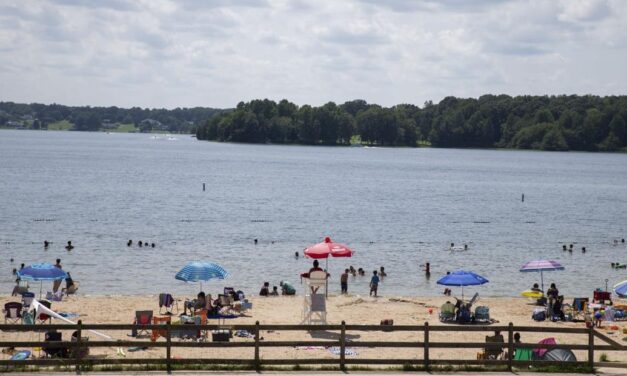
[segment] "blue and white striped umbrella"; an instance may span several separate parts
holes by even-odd
[[[625,280],[613,286],[614,292],[622,298],[627,298],[627,280]]]
[[[228,272],[221,266],[215,263],[209,262],[190,262],[185,266],[176,274],[175,279],[187,282],[195,282],[208,281],[212,279],[224,279],[228,276]]]

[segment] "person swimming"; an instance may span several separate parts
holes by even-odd
[[[129,247],[132,246],[133,242],[133,241],[129,239],[127,243],[128,248]]]
[[[139,248],[140,247],[143,247],[143,242],[140,240],[138,243]]]
[[[297,260],[299,257],[299,253],[297,250],[294,255],[294,256]]]
[[[44,240],[44,248],[48,248],[49,246],[49,242],[46,240]]]
[[[155,248],[155,243],[151,243],[151,248]]]
[[[66,247],[65,245],[65,249],[69,251],[73,249],[74,247],[71,242],[72,241],[68,241]]]

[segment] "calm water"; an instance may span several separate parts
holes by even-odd
[[[613,245],[613,240],[627,237],[627,154],[554,153],[511,151],[424,149],[345,148],[222,144],[199,141],[184,135],[171,137],[131,134],[14,131],[4,130],[0,132],[0,293],[9,293],[13,287],[11,269],[20,263],[53,262],[57,257],[81,284],[81,292],[93,294],[195,293],[198,287],[174,280],[174,274],[189,260],[208,260],[220,263],[232,273],[227,284],[256,294],[263,281],[291,280],[301,290],[297,275],[309,268],[311,260],[293,258],[293,253],[328,236],[352,246],[357,253],[352,259],[333,259],[328,263],[332,276],[332,291],[339,291],[339,270],[352,265],[371,271],[383,264],[390,273],[379,289],[383,295],[434,295],[443,290],[435,281],[448,270],[466,268],[488,277],[490,284],[465,289],[487,295],[516,295],[540,278],[517,270],[527,260],[542,258],[558,259],[567,269],[563,272],[545,273],[545,282],[555,281],[562,292],[571,295],[590,294],[593,288],[627,279],[627,272],[609,269],[610,262],[627,263],[627,248]],[[367,295],[368,278],[349,280],[349,291]],[[125,246],[128,239],[156,242],[156,249]],[[447,252],[449,243],[470,244],[467,252]],[[428,261],[432,264],[432,278],[427,281],[420,265]],[[211,281],[205,290],[216,293],[226,283]],[[560,251],[563,243],[576,245],[574,254]],[[62,246],[71,239],[76,248],[68,253]],[[54,242],[48,251],[42,249],[44,239]]]

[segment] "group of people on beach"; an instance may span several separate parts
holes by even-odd
[[[353,278],[365,276],[365,270],[362,268],[355,269],[352,265],[347,268],[344,271],[340,276],[340,282],[341,294],[348,294],[348,284],[349,276],[352,276]],[[370,289],[369,295],[377,297],[378,291],[378,285],[387,274],[384,267],[382,265],[379,270],[373,270],[369,285]],[[310,274],[317,271],[326,272],[328,279],[330,274],[320,267],[318,260],[314,260],[312,268],[308,272],[300,274],[301,278],[309,278]]]
[[[70,272],[66,272],[67,276],[65,279],[66,285],[67,286],[59,291],[63,280],[57,280],[53,281],[52,294],[58,297],[63,294],[71,294],[75,292],[78,286],[74,282],[71,276]],[[12,292],[12,297],[26,291],[23,290],[27,289],[27,286],[21,283],[21,279],[19,276],[15,280],[16,284]],[[62,270],[61,259],[57,258],[54,266]],[[21,262],[20,271],[25,268],[25,264]],[[13,270],[13,275],[17,275],[18,271],[15,267]]]
[[[259,295],[262,296],[266,296],[291,295],[295,295],[296,291],[292,284],[287,281],[280,281],[279,286],[274,285],[270,291],[270,282],[264,282],[260,290]],[[279,294],[279,287],[281,288],[281,292]]]
[[[156,246],[156,245],[153,241],[152,243],[144,242],[140,240],[140,241],[137,242],[138,247],[148,247],[155,248]],[[127,243],[127,247],[131,247],[133,244],[133,240],[129,239]]]

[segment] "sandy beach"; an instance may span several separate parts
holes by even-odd
[[[439,308],[449,297],[397,297],[381,296],[376,298],[354,295],[343,296],[330,296],[327,303],[328,324],[338,324],[344,320],[348,324],[379,324],[382,319],[393,319],[395,325],[420,325],[427,321],[431,325],[439,325],[438,314]],[[83,323],[111,323],[128,324],[132,322],[136,310],[152,310],[159,315],[158,296],[83,296],[79,294],[60,302],[54,302],[51,308],[57,312],[75,313]],[[302,319],[303,296],[280,296],[276,297],[250,297],[254,307],[243,317],[227,321],[227,324],[252,324],[258,321],[262,324],[298,324]],[[531,319],[531,313],[534,307],[529,300],[522,298],[491,298],[480,298],[477,304],[490,307],[490,316],[497,321],[494,325],[506,325],[510,322],[517,325],[564,328],[583,328],[585,323],[565,322],[536,322]],[[176,358],[206,357],[253,358],[253,348],[213,349],[191,348],[175,348],[172,356]],[[326,348],[261,348],[261,358],[339,358]],[[347,338],[357,341],[421,341],[424,334],[411,332],[347,332]],[[422,358],[422,349],[359,348],[351,349],[356,353],[348,357],[379,358]],[[493,332],[431,332],[430,341],[482,342]],[[558,343],[587,344],[587,335],[554,333],[522,333],[522,342],[536,342],[547,337],[554,337]],[[431,359],[475,359],[479,350],[431,349]],[[297,340],[326,339],[322,337],[312,338],[312,334],[303,332],[276,331],[261,333],[264,340]],[[627,326],[627,321],[604,322],[600,331],[619,343],[625,343],[623,331]],[[1,340],[37,340],[40,334],[32,333],[0,332]],[[164,348],[150,348],[139,352],[126,352],[126,357],[164,357]],[[113,358],[117,357],[117,348],[93,348],[90,354]],[[607,353],[610,361],[627,361],[627,352],[612,351]],[[106,331],[112,338],[125,340],[132,339],[126,332]],[[587,354],[583,351],[575,351],[578,360],[585,360]],[[0,304],[17,300],[9,296],[1,296]],[[252,341],[251,338],[234,337],[231,341]],[[181,308],[184,297],[177,297]],[[63,338],[67,340],[71,335],[63,332]],[[90,332],[89,337],[95,340],[99,338]],[[218,324],[215,320],[210,320],[208,324]],[[602,352],[596,351],[597,361]],[[7,355],[2,354],[1,359],[7,359]],[[60,323],[59,319],[52,322]]]

